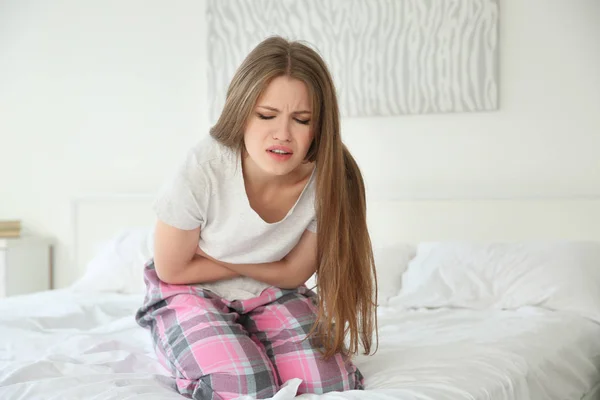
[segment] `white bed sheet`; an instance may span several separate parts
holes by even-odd
[[[532,308],[515,311],[424,310],[404,311],[388,308],[380,311],[380,344],[378,353],[371,357],[359,356],[356,362],[366,378],[367,390],[327,394],[321,398],[436,400],[460,399],[491,400],[513,399],[526,400],[579,399],[600,381],[600,325],[573,315]],[[135,323],[133,316],[143,297],[137,295],[124,295],[112,293],[79,293],[68,290],[59,290],[0,300],[0,399],[182,399],[172,388],[172,381],[155,359],[149,334]],[[292,381],[275,396],[278,400],[293,398],[298,381]],[[301,395],[308,399],[320,396]]]

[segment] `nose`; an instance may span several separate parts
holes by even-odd
[[[290,141],[291,139],[291,134],[289,124],[287,120],[281,117],[281,121],[278,125],[273,133],[273,138],[274,140],[285,141]]]

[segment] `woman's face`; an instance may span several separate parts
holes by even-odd
[[[245,128],[244,137],[245,146],[252,161],[267,174],[281,176],[289,174],[301,165],[305,158],[314,137],[311,122],[312,110],[308,89],[302,81],[285,76],[281,76],[273,79],[257,102]]]

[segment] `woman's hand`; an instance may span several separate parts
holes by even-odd
[[[206,258],[212,259],[198,246],[196,249],[196,254]]]
[[[196,249],[196,255],[197,255],[212,261],[223,266],[227,267],[228,264],[220,261],[212,257],[207,254],[198,246]]]

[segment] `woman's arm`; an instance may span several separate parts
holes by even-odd
[[[196,254],[200,232],[200,228],[192,230],[182,230],[171,226],[158,220],[155,228],[154,253],[154,263],[158,277],[164,282],[170,284],[191,284],[211,282],[235,277],[239,274],[212,260]]]
[[[182,269],[177,273],[170,276],[166,280],[162,278],[163,282],[171,284],[185,284],[189,285],[193,284],[213,282],[233,278],[241,275],[229,269],[224,266],[219,264],[212,260],[196,254],[193,259],[188,263],[186,267]]]
[[[303,284],[313,275],[316,270],[317,264],[317,234],[310,231],[306,230],[298,243],[286,257],[280,261],[258,264],[234,264],[226,263],[216,260],[205,254],[201,250],[197,249],[198,254],[211,260],[239,274],[285,289],[293,289]]]

